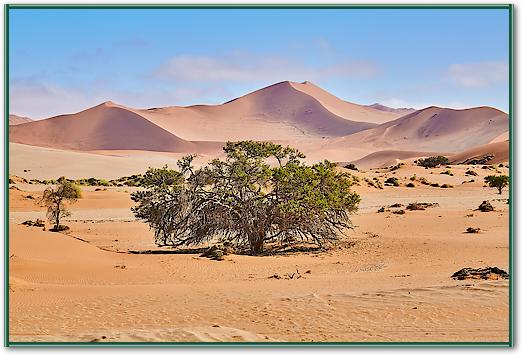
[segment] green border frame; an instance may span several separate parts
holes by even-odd
[[[415,347],[428,346],[451,347],[514,347],[514,341],[514,237],[514,186],[515,178],[514,157],[514,119],[515,115],[514,94],[515,57],[514,44],[514,4],[400,4],[243,4],[87,4],[4,4],[4,170],[5,177],[4,186],[4,206],[5,210],[4,245],[4,347],[70,347],[75,346],[96,348],[101,347],[170,347],[275,347],[279,348],[290,347]],[[509,11],[509,120],[510,155],[509,160],[510,173],[509,196],[509,342],[288,342],[284,343],[278,342],[214,342],[210,343],[194,342],[115,342],[99,343],[77,342],[13,342],[9,340],[9,229],[9,200],[8,196],[9,186],[9,46],[9,13],[10,9],[277,9],[437,9],[504,9]]]

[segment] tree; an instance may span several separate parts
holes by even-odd
[[[74,203],[79,198],[81,198],[81,191],[79,187],[72,182],[68,181],[63,177],[58,179],[56,187],[50,187],[45,190],[40,201],[42,205],[47,207],[47,217],[54,226],[50,231],[60,231],[60,219],[69,216],[71,212],[66,209],[65,202]]]
[[[349,189],[353,181],[350,174],[336,172],[334,164],[327,161],[307,166],[300,160],[306,157],[296,149],[267,142],[242,141],[238,142],[228,142],[224,148],[226,156],[224,160],[214,159],[206,166],[195,170],[192,164],[194,156],[186,156],[178,162],[179,171],[171,170],[166,166],[160,169],[149,169],[142,180],[146,190],[133,193],[132,198],[138,205],[132,209],[137,218],[146,222],[154,230],[156,245],[183,246],[196,245],[217,237],[222,241],[249,248],[254,255],[262,252],[266,243],[276,241],[290,245],[301,242],[307,242],[320,246],[338,239],[338,232],[352,226],[348,215],[356,210],[361,197]]]
[[[496,188],[498,189],[500,195],[502,192],[503,188],[507,186],[509,183],[509,177],[505,175],[489,175],[484,178],[485,182],[489,184],[489,187]]]
[[[417,161],[417,165],[427,168],[434,168],[441,165],[447,165],[450,163],[449,159],[443,156],[433,156],[424,159],[420,159]]]

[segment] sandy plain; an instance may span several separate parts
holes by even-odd
[[[454,176],[440,174],[445,168],[423,169],[410,163],[394,171],[382,168],[350,173],[361,177],[360,185],[353,188],[363,197],[359,211],[352,216],[354,230],[347,230],[338,246],[327,251],[296,252],[262,256],[230,255],[220,262],[201,257],[199,253],[176,253],[153,245],[153,234],[144,223],[133,220],[129,187],[108,187],[106,191],[94,191],[94,187],[84,187],[84,198],[70,206],[72,214],[65,223],[72,228],[66,233],[53,233],[41,228],[21,225],[22,221],[45,217],[45,213],[28,195],[37,198],[45,186],[16,183],[9,191],[9,319],[10,341],[194,341],[369,342],[410,341],[477,342],[508,341],[509,319],[509,280],[453,280],[450,275],[465,267],[497,266],[509,272],[509,214],[508,195],[483,186],[483,177],[493,172],[480,166],[450,166]],[[395,203],[407,204],[413,202],[436,202],[440,206],[398,215],[389,206]],[[402,186],[379,189],[368,186],[363,179],[377,177],[382,181],[391,175],[399,178]],[[405,186],[413,175],[441,184],[450,184],[455,187],[445,189],[415,183],[414,189]],[[485,213],[475,210],[483,200],[490,200],[496,211]],[[465,233],[467,227],[480,227],[478,235]],[[479,176],[465,176],[467,169],[475,170]],[[150,250],[164,253],[133,254]],[[497,171],[509,174],[504,166]],[[376,213],[381,206],[386,212]]]

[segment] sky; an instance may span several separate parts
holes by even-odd
[[[310,81],[344,100],[361,104],[381,103],[389,106],[422,108],[431,105],[459,108],[478,106],[492,106],[507,112],[509,104],[509,10],[496,9],[199,9],[9,9],[9,78],[10,112],[35,119],[76,112],[109,100],[131,107],[142,108],[198,104],[218,104],[280,81]]]

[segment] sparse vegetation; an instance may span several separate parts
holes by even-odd
[[[479,233],[480,229],[480,228],[469,227],[466,229],[466,233],[469,233],[474,234]]]
[[[415,183],[414,185],[411,181],[410,183],[406,184],[406,187],[410,187],[411,188],[415,187]]]
[[[37,227],[45,227],[45,223],[44,221],[40,219],[36,219],[36,221],[34,221],[28,220],[23,222],[22,225]]]
[[[395,177],[391,177],[385,180],[385,185],[388,186],[399,186],[400,184],[399,179]]]
[[[45,190],[39,202],[44,206],[47,207],[47,217],[54,225],[51,231],[58,231],[65,230],[66,226],[60,225],[60,219],[70,215],[70,211],[66,209],[65,202],[74,203],[79,198],[81,198],[81,191],[79,187],[73,183],[62,177],[63,178],[58,179],[56,188],[50,187]]]
[[[405,214],[405,211],[401,209],[402,210],[398,210],[392,212],[395,214],[399,214],[400,215]]]
[[[440,188],[453,188],[454,186],[450,184],[446,184],[446,183],[442,185],[441,184]]]
[[[489,212],[494,210],[494,208],[490,202],[488,201],[484,201],[479,205],[478,210],[480,210],[482,212]]]
[[[390,167],[390,171],[394,171],[400,169],[403,165],[404,167],[404,163],[400,162],[402,163],[400,163],[394,166]]]
[[[450,169],[447,170],[440,173],[441,174],[445,174],[450,176],[454,176],[454,175],[451,171]]]
[[[447,165],[450,163],[449,159],[443,156],[433,156],[423,159],[421,159],[417,160],[417,165],[427,168],[434,168],[443,165]]]
[[[355,164],[351,163],[348,164],[343,167],[350,170],[359,171],[357,167],[356,168]]]
[[[425,210],[426,208],[433,207],[437,207],[440,205],[437,203],[432,203],[420,202],[422,203],[416,202],[414,202],[407,205],[406,209],[411,210]]]
[[[146,222],[154,230],[156,243],[160,245],[183,246],[196,245],[217,237],[223,242],[229,242],[239,247],[247,246],[253,255],[263,252],[266,243],[277,241],[286,244],[311,243],[321,247],[326,243],[337,241],[339,232],[352,226],[348,215],[357,209],[360,197],[350,190],[352,181],[348,174],[335,172],[335,164],[325,161],[309,166],[302,163],[303,154],[295,149],[267,142],[227,142],[224,149],[226,156],[225,160],[214,159],[205,167],[196,170],[192,164],[193,156],[185,157],[178,162],[179,171],[166,168],[147,170],[142,182],[146,190],[132,193],[132,199],[139,204],[132,209],[136,217]],[[273,160],[278,161],[275,167],[267,163]]]
[[[499,194],[502,194],[502,190],[509,184],[509,177],[506,175],[489,175],[484,178],[484,181],[492,188],[497,188],[499,192]]]
[[[478,176],[478,173],[472,170],[467,170],[465,173],[465,175],[476,176]]]

